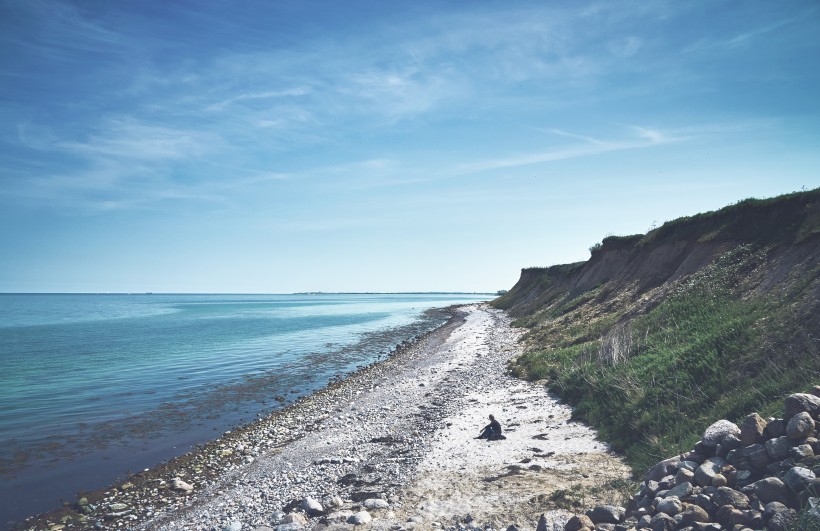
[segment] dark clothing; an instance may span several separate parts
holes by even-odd
[[[481,439],[495,440],[503,438],[501,425],[495,418],[488,425],[484,427],[481,433],[478,438]]]

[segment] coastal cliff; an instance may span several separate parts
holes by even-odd
[[[820,189],[764,200],[748,199],[716,211],[673,220],[643,235],[609,236],[591,248],[591,257],[585,262],[522,270],[518,283],[492,303],[516,318],[515,324],[525,328],[525,353],[512,363],[513,372],[530,379],[546,379],[553,391],[575,406],[576,415],[590,422],[617,449],[624,452],[637,474],[658,460],[690,449],[713,419],[726,418],[738,421],[751,411],[774,415],[782,406],[783,397],[820,383]]]

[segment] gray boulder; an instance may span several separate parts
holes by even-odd
[[[680,484],[667,491],[665,497],[672,497],[683,498],[691,494],[693,490],[693,485],[688,482],[684,482]]]
[[[683,510],[674,518],[680,527],[691,525],[697,522],[709,522],[710,520],[709,514],[702,508],[696,505],[686,505]]]
[[[354,525],[364,525],[370,523],[372,520],[372,516],[366,511],[363,510],[353,514],[348,518],[347,523]]]
[[[753,483],[753,489],[755,495],[761,503],[766,504],[773,502],[778,502],[787,505],[789,502],[789,493],[785,484],[779,479],[775,477],[768,477]]]
[[[766,428],[764,432],[764,438],[768,439],[783,436],[785,435],[785,430],[786,424],[783,419],[772,418],[768,420]]]
[[[300,504],[300,509],[302,510],[310,516],[313,517],[321,516],[325,514],[324,508],[321,503],[317,500],[309,497],[302,500]]]
[[[747,458],[752,466],[756,469],[764,471],[770,462],[770,459],[764,445],[760,444],[755,444],[742,449],[743,456]]]
[[[805,489],[808,484],[816,477],[815,473],[810,469],[799,467],[793,467],[789,469],[784,478],[784,482],[787,487],[792,490],[795,494],[800,492]]]
[[[647,481],[659,481],[667,476],[675,473],[681,461],[680,457],[673,457],[657,463],[646,472],[645,479]]]
[[[750,507],[749,498],[743,493],[727,487],[719,487],[713,497],[713,501],[718,507],[726,505],[730,505],[738,509],[747,509]]]
[[[808,437],[814,432],[815,426],[815,422],[809,413],[804,411],[796,414],[789,420],[786,429],[786,435],[791,439],[798,439]]]
[[[673,531],[677,529],[677,524],[674,518],[664,513],[658,513],[652,517],[649,524],[649,528],[653,531]]]
[[[709,426],[705,431],[701,441],[706,446],[712,448],[716,447],[727,435],[740,436],[741,432],[740,428],[733,422],[724,419],[716,422]]]
[[[788,437],[783,436],[767,440],[765,444],[766,451],[770,458],[775,461],[779,461],[788,457],[792,444]]]
[[[722,467],[729,463],[722,458],[718,457],[711,457],[704,462],[695,472],[695,480],[698,485],[706,487],[712,485],[712,478],[721,471]]]
[[[815,455],[814,451],[811,445],[807,444],[803,444],[792,448],[789,451],[789,456],[796,461]]]
[[[785,419],[790,419],[795,415],[801,412],[808,412],[813,418],[817,418],[820,413],[820,397],[812,394],[797,393],[791,395],[785,399]]]
[[[610,523],[615,524],[619,523],[624,519],[625,513],[625,509],[621,507],[617,507],[609,505],[605,505],[601,506],[596,506],[585,514],[596,524],[603,523]]]
[[[377,498],[368,498],[363,503],[364,507],[369,510],[383,510],[389,508],[389,503],[385,500]]]
[[[785,507],[783,509],[771,515],[766,522],[766,529],[769,531],[788,531],[792,529],[797,520],[797,512],[793,509]]]
[[[683,505],[679,498],[674,496],[670,496],[662,499],[656,506],[657,511],[661,512],[673,517],[679,513],[683,510]]]

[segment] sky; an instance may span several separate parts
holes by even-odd
[[[588,260],[590,247],[606,236],[643,233],[671,219],[717,209],[748,197],[764,198],[820,186],[820,9],[816,0],[571,1],[193,0],[0,0],[0,292],[177,292],[282,293],[309,291],[493,291],[512,288],[523,268]]]

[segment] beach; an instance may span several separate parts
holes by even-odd
[[[459,307],[446,325],[399,349],[386,360],[367,366],[290,406],[233,431],[181,457],[132,476],[109,489],[87,494],[63,509],[27,523],[26,528],[85,528],[159,530],[353,529],[509,528],[534,529],[542,512],[551,526],[562,529],[570,513],[551,509],[547,499],[554,492],[580,485],[593,486],[629,476],[629,470],[588,427],[571,419],[571,409],[548,394],[543,383],[524,382],[508,374],[506,364],[520,352],[520,331],[510,326],[509,316],[482,303]],[[490,441],[475,439],[492,413],[503,425],[506,440]],[[607,491],[585,499],[587,506],[609,502]]]

